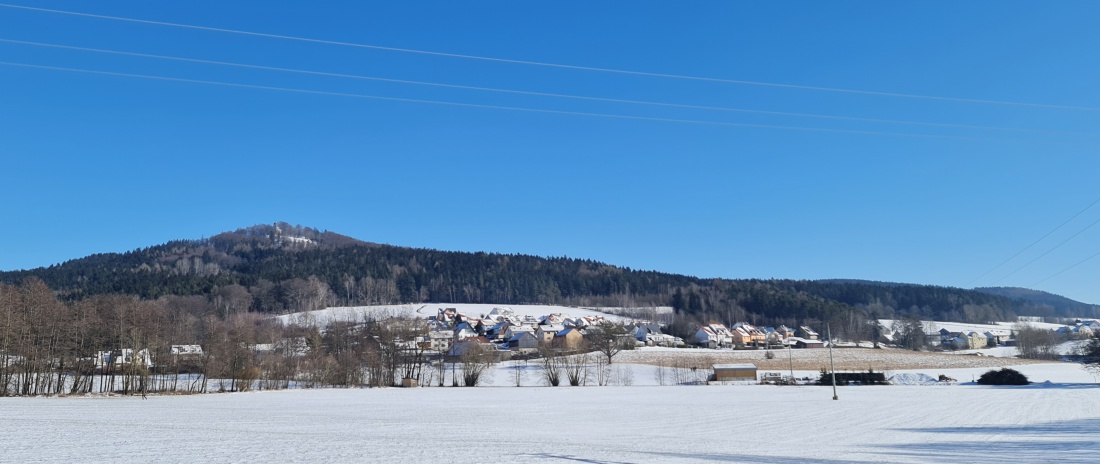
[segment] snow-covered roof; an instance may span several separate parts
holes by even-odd
[[[757,369],[757,365],[750,363],[738,363],[734,364],[715,364],[711,367],[716,370],[722,369],[723,370],[753,370]]]

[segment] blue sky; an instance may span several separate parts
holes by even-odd
[[[954,286],[1029,286],[1100,304],[1100,257],[1067,269],[1100,251],[1099,204],[1006,264],[986,273],[1098,199],[1100,97],[1097,90],[1100,4],[1089,2],[925,2],[917,5],[876,2],[387,2],[183,2],[19,2],[23,6],[368,45],[649,73],[985,101],[930,99],[625,74],[389,51],[0,7],[0,62],[357,95],[659,119],[664,121],[406,102],[0,65],[0,270],[38,267],[99,252],[114,252],[281,220],[373,241],[415,247],[591,258],[619,265],[708,277],[747,278],[855,278]],[[601,98],[827,116],[811,117],[545,97],[284,72],[11,43],[19,41],[371,77]]]

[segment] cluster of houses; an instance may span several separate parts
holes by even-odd
[[[1012,331],[1008,329],[970,330],[952,331],[945,328],[929,336],[930,344],[939,346],[945,349],[954,350],[967,350],[989,348],[1000,346],[1013,346],[1015,342]],[[1100,321],[1094,320],[1078,320],[1072,325],[1066,325],[1053,331],[1065,338],[1074,339],[1085,339],[1100,336]]]
[[[824,344],[820,339],[820,335],[809,327],[801,326],[796,330],[781,325],[777,327],[765,327],[761,328],[744,322],[739,322],[730,327],[720,323],[711,323],[699,327],[695,334],[695,343],[700,346],[710,348],[751,348],[775,346],[791,346],[797,348],[823,348]]]
[[[536,351],[542,346],[550,346],[566,350],[574,350],[581,347],[591,328],[607,324],[620,324],[598,315],[573,317],[567,314],[553,313],[539,317],[528,315],[517,315],[512,309],[499,307],[478,317],[472,317],[460,312],[455,308],[439,308],[436,315],[429,318],[430,329],[427,338],[431,350],[448,353],[453,356],[461,356],[472,348],[477,346],[494,351],[506,351],[524,353]],[[623,343],[638,346],[683,346],[683,339],[662,333],[659,324],[647,322],[636,322],[624,327]]]
[[[91,359],[93,367],[96,373],[116,372],[129,367],[137,366],[146,369],[152,369],[156,366],[153,355],[149,349],[135,350],[131,348],[123,348],[109,351],[98,351]],[[201,345],[171,345],[169,352],[170,362],[177,365],[197,362],[203,355],[203,351]]]
[[[952,331],[945,328],[939,331],[937,340],[932,340],[933,344],[938,341],[939,346],[945,349],[960,350],[982,349],[1000,346],[1011,345],[1010,339],[1012,334],[1010,329],[991,329],[979,332],[974,330]]]
[[[1061,327],[1056,332],[1068,338],[1079,339],[1094,338],[1100,335],[1100,321],[1094,320],[1084,320],[1086,321],[1077,320],[1074,324]]]

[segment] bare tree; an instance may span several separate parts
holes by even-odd
[[[493,353],[479,343],[471,343],[463,352],[459,357],[462,367],[462,373],[463,385],[468,387],[475,386],[484,381],[483,375],[493,362]]]
[[[561,379],[561,371],[560,352],[549,344],[544,343],[540,345],[538,350],[543,370],[542,373],[543,378],[549,386],[559,386]]]
[[[1018,323],[1015,327],[1017,348],[1021,357],[1031,359],[1055,360],[1061,357],[1057,350],[1057,346],[1061,341],[1055,331],[1047,329],[1043,329],[1027,323]]]
[[[589,357],[587,353],[564,356],[560,360],[566,375],[567,380],[571,386],[579,386],[587,383],[588,375],[588,367]]]
[[[613,357],[627,347],[627,343],[633,342],[629,337],[629,330],[623,325],[609,321],[602,321],[598,325],[588,328],[588,333],[586,338],[588,345],[604,355],[606,357],[608,365],[612,364]]]

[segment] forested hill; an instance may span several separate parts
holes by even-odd
[[[1087,312],[1095,309],[1097,305],[1092,305],[1047,292],[1017,287],[983,287],[973,289],[979,292],[1008,297],[1012,299],[1018,299],[1036,304],[1058,309],[1066,313]]]
[[[893,318],[909,315],[930,319],[981,322],[1012,319],[1017,315],[1064,316],[1098,316],[1095,306],[1069,309],[1005,296],[955,288],[848,281],[744,280],[708,279],[618,267],[590,260],[418,249],[370,243],[330,232],[282,223],[250,227],[200,240],[176,241],[123,253],[99,254],[40,269],[0,273],[1,282],[16,283],[32,276],[42,280],[64,300],[78,300],[92,295],[127,294],[153,300],[170,295],[201,295],[216,303],[223,313],[247,311],[277,313],[315,309],[326,306],[435,302],[515,304],[534,303],[598,306],[672,306],[692,321],[753,321],[759,324],[793,324],[828,321],[846,331],[864,330],[863,324],[873,318]]]

